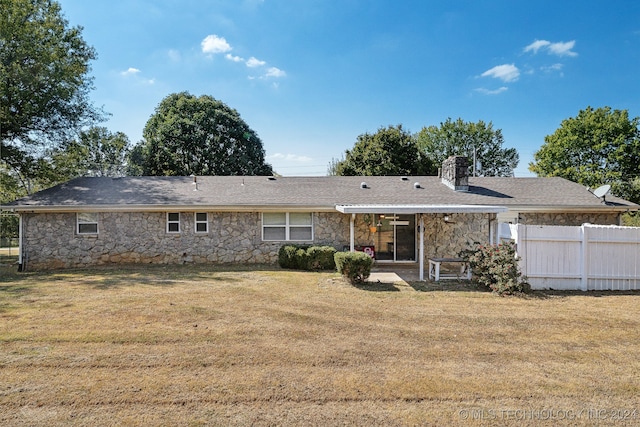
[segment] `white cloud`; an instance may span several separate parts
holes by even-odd
[[[541,70],[547,72],[557,71],[561,71],[564,65],[559,63],[557,63],[550,66],[547,66],[541,67]]]
[[[203,39],[201,43],[202,52],[205,53],[212,54],[223,53],[231,51],[232,49],[228,42],[226,41],[224,37],[220,37],[216,35],[209,35]]]
[[[259,68],[267,66],[267,62],[252,56],[247,60],[239,56],[229,53],[232,49],[228,42],[222,37],[215,35],[209,35],[202,40],[201,45],[202,52],[210,55],[224,53],[227,60],[238,63],[241,62],[245,62],[245,65],[250,68]],[[285,77],[286,73],[281,69],[274,67],[268,67],[261,76],[249,76],[250,81],[258,78],[260,79],[279,78]],[[169,55],[172,59],[172,50]]]
[[[135,75],[141,72],[140,71],[140,70],[136,68],[131,67],[126,70],[127,71],[122,71],[120,74],[124,76]]]
[[[564,64],[558,63],[548,66],[544,66],[540,67],[540,71],[547,74],[554,74],[564,78],[564,74],[563,70]]]
[[[273,77],[276,78],[284,77],[286,76],[286,72],[275,67],[270,67],[267,71],[265,75],[265,78]]]
[[[528,52],[532,50],[535,55],[537,53],[539,49],[549,46],[552,43],[546,40],[535,40],[534,42],[524,48],[524,52]]]
[[[131,67],[126,70],[121,72],[120,71],[120,75],[129,79],[132,79],[132,81],[144,84],[151,85],[155,84],[155,78],[149,79],[143,78],[140,74],[141,70]]]
[[[534,42],[524,48],[524,52],[528,52],[532,51],[536,55],[540,49],[545,51],[549,54],[559,56],[577,56],[578,54],[572,50],[575,45],[575,40],[567,42],[552,42],[545,40],[535,40]]]
[[[579,55],[575,52],[571,50],[575,47],[575,40],[571,41],[565,42],[552,43],[549,47],[549,51],[553,54],[560,56],[571,56],[573,57]]]
[[[241,62],[245,60],[243,58],[239,56],[235,56],[230,54],[226,54],[225,57],[227,59],[234,62]]]
[[[291,154],[275,153],[275,154],[267,156],[266,157],[267,160],[278,160],[304,163],[312,161],[312,158],[306,156]]]
[[[479,88],[475,89],[475,91],[484,95],[496,95],[504,92],[508,90],[508,88],[504,86],[494,90],[490,90],[485,88]]]
[[[505,82],[510,82],[518,80],[520,73],[519,69],[513,64],[504,64],[492,68],[488,70],[481,74],[482,77],[491,77],[500,79]]]
[[[252,56],[247,60],[246,65],[251,68],[260,67],[258,66],[263,66],[267,63]]]

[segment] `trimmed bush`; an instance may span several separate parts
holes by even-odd
[[[334,270],[336,267],[334,257],[336,250],[334,247],[328,246],[312,246],[307,249],[308,261],[309,263],[308,268],[312,270]]]
[[[519,268],[518,263],[519,257],[516,256],[515,246],[511,241],[494,246],[490,245],[483,245],[476,243],[472,249],[462,251],[458,255],[468,261],[473,271],[473,277],[478,284],[487,288],[500,295],[505,295],[529,292],[531,287],[527,282],[527,278],[523,276]]]
[[[334,258],[337,271],[352,284],[362,284],[369,277],[373,263],[373,259],[368,255],[362,252],[336,252]]]
[[[292,269],[299,269],[299,258],[298,251],[303,248],[297,245],[285,245],[280,248],[278,255],[278,263],[281,268]]]
[[[329,246],[319,246],[297,245],[284,245],[280,248],[278,256],[278,263],[281,268],[305,270],[331,270],[335,269],[335,264],[333,256],[337,249]]]

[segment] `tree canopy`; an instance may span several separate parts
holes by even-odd
[[[424,127],[417,135],[417,143],[420,150],[434,165],[441,165],[446,158],[453,155],[460,155],[469,157],[472,172],[477,176],[511,176],[519,161],[519,156],[515,148],[501,148],[504,142],[501,129],[494,129],[491,121],[487,124],[482,121],[476,123],[470,122],[465,122],[459,117],[455,122],[449,118],[438,126]],[[477,165],[473,165],[474,149],[476,156],[476,161],[480,163],[481,167],[474,171]]]
[[[265,163],[265,153],[262,142],[255,132],[247,125],[236,110],[208,95],[197,97],[186,92],[171,94],[163,99],[145,126],[141,144],[135,147],[130,157],[131,169],[145,175],[159,175],[271,175],[273,171],[271,165]]]
[[[96,52],[82,39],[82,27],[71,27],[64,18],[59,3],[49,0],[0,0],[0,189],[3,196],[1,202],[6,202],[54,184],[59,180],[48,157],[49,153],[64,141],[74,137],[81,128],[102,119],[103,113],[92,106],[88,96],[93,87],[93,82],[90,76],[90,62],[96,58]]]
[[[82,27],[70,27],[62,15],[60,6],[57,2],[49,0],[0,0],[0,89],[0,138],[3,144],[57,142],[67,138],[78,129],[99,119],[102,115],[90,103],[88,95],[93,88],[93,80],[89,77],[90,62],[96,58],[96,53],[82,38]]]
[[[79,138],[63,143],[61,147],[53,152],[52,159],[56,172],[64,179],[69,179],[80,176],[103,176],[116,177],[125,176],[127,171],[127,161],[129,150],[129,139],[123,132],[112,133],[106,127],[93,127],[80,133]]]
[[[354,147],[350,150],[346,150],[344,160],[334,161],[329,167],[329,173],[344,176],[410,175],[432,175],[437,170],[429,160],[419,152],[415,139],[411,133],[402,128],[402,125],[383,127],[373,134],[365,133],[358,136]]]
[[[609,106],[595,109],[589,107],[578,112],[577,116],[563,120],[559,128],[551,135],[546,136],[544,144],[534,155],[534,161],[530,163],[529,169],[540,176],[559,176],[584,185],[594,187],[604,184],[611,184],[613,193],[619,196],[640,203],[640,188],[637,181],[640,176],[640,118],[629,119],[628,110],[612,110]]]

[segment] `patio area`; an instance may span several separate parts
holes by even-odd
[[[418,264],[375,264],[372,268],[371,274],[364,286],[368,287],[377,285],[381,288],[378,290],[411,291],[478,291],[477,287],[471,282],[467,280],[444,280],[438,281],[428,280],[426,275],[423,281],[419,281],[419,268]]]

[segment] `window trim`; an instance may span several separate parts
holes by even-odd
[[[181,217],[180,212],[167,212],[166,215],[166,233],[171,234],[180,234],[181,232]],[[170,224],[177,224],[178,226],[178,230],[176,231],[171,231],[170,228]],[[176,220],[170,220],[169,217],[172,214],[177,214],[178,216],[177,222]]]
[[[194,212],[194,232],[197,234],[207,234],[209,231],[209,219],[208,212]],[[198,224],[205,224],[205,231],[199,231],[198,228]],[[204,214],[205,216],[205,220],[203,221],[199,221],[197,217],[198,217],[198,214]]]
[[[269,242],[313,242],[315,238],[314,216],[312,212],[290,212],[261,212],[261,223],[262,241]],[[302,213],[310,215],[311,223],[308,225],[292,225],[290,222],[290,213]],[[285,224],[275,225],[265,225],[264,218],[265,213],[285,214]],[[281,228],[285,227],[285,240],[277,239],[265,239],[265,228]],[[291,228],[311,228],[311,234],[310,239],[301,240],[299,239],[291,239]]]
[[[76,212],[76,234],[81,235],[95,235],[99,234],[99,217],[97,212]],[[80,225],[95,225],[95,231],[91,231],[89,232],[80,230]],[[81,221],[80,215],[88,215],[95,216],[95,220],[89,221]]]

